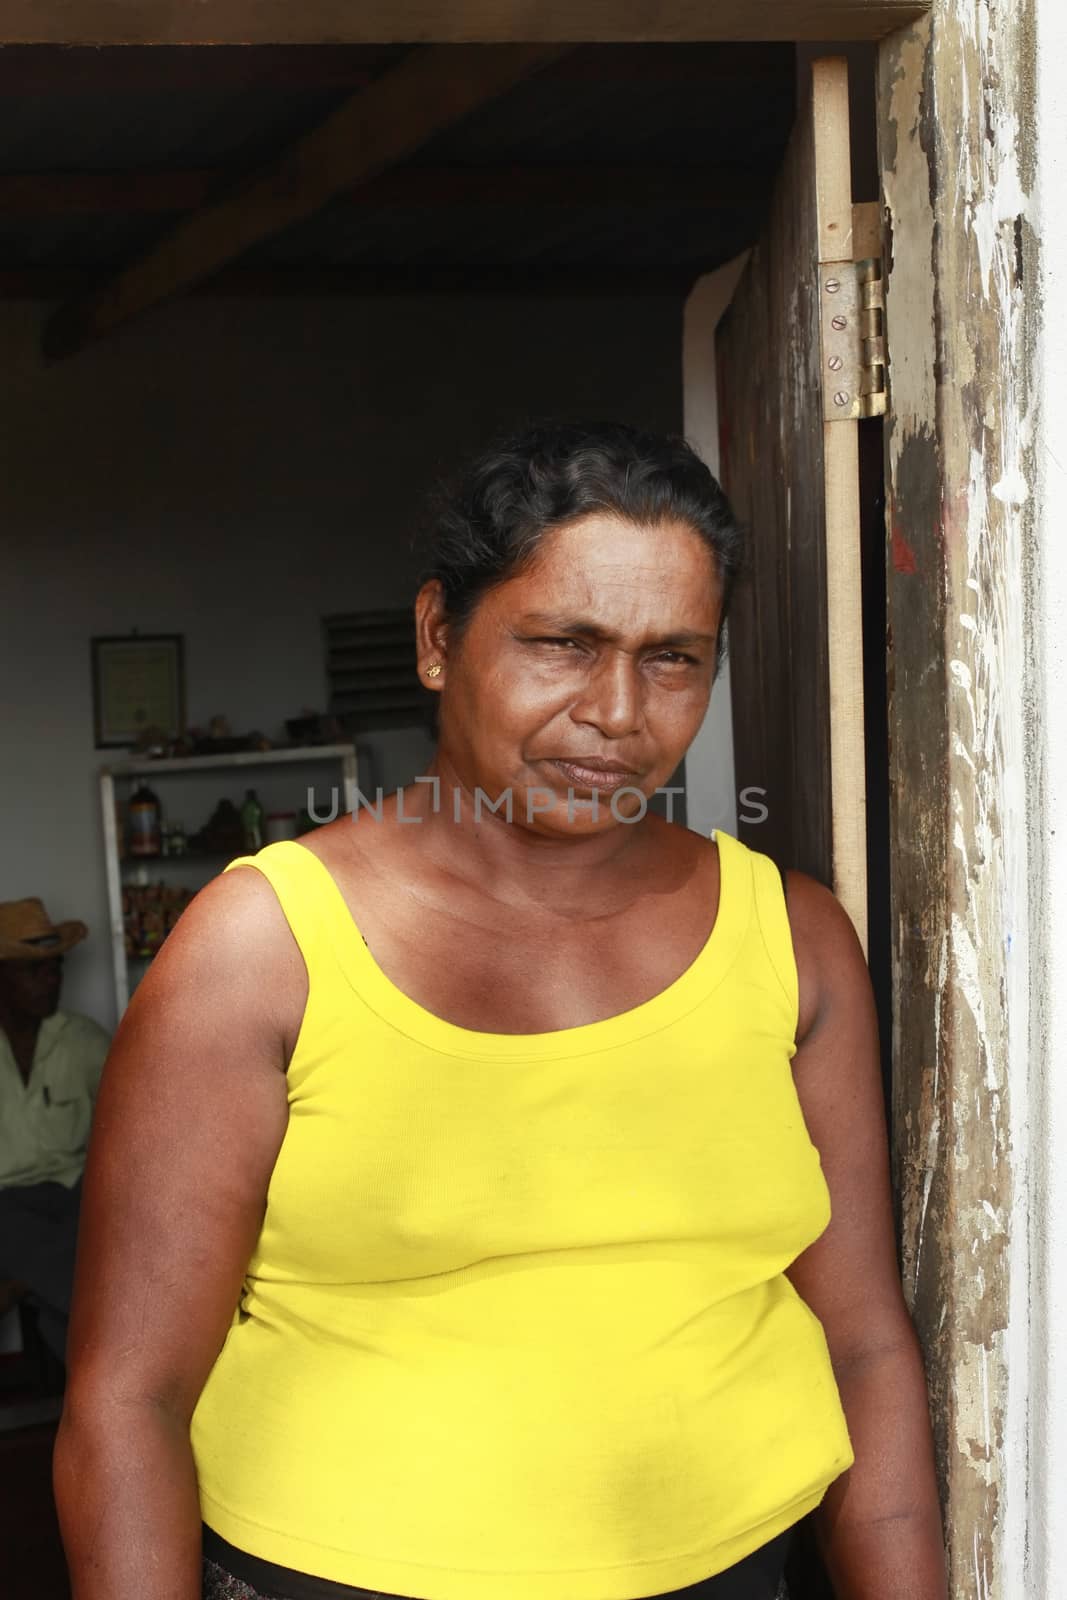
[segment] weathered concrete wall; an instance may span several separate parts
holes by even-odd
[[[887,327],[891,356],[891,415],[887,429],[890,718],[894,895],[895,1147],[905,1285],[927,1356],[949,1545],[952,1595],[994,1600],[1039,1600],[1025,1578],[1027,1350],[1030,881],[1027,827],[1028,562],[1034,530],[1033,354],[1040,305],[1036,272],[1033,0],[937,0],[930,18],[886,42],[880,55],[881,141],[889,256]]]

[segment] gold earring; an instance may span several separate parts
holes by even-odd
[[[442,667],[439,662],[434,661],[425,668],[425,675],[429,678],[437,678],[442,673]]]

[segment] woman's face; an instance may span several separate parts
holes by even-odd
[[[690,526],[669,522],[647,528],[598,512],[547,534],[531,567],[487,592],[458,642],[435,630],[432,614],[439,589],[429,584],[420,596],[421,636],[443,664],[440,754],[464,786],[497,801],[510,791],[512,821],[541,833],[596,833],[643,814],[643,799],[668,782],[702,723],[711,690],[721,607],[721,584],[712,554]]]

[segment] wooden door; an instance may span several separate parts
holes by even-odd
[[[833,886],[866,946],[867,891],[858,418],[880,411],[880,274],[877,209],[852,208],[847,63],[835,58],[813,62],[810,94],[798,117],[764,228],[717,333],[722,480],[749,540],[749,570],[739,585],[728,627],[739,833],[746,843]]]

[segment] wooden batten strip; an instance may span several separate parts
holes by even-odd
[[[853,921],[865,954],[868,946],[866,777],[863,670],[862,583],[858,423],[828,419],[823,426],[825,473],[827,628],[830,711],[832,838],[834,891]],[[817,218],[820,262],[840,262],[843,270],[852,267],[854,243],[847,60],[836,56],[812,62]]]
[[[650,207],[658,210],[700,202],[716,207],[750,207],[760,179],[749,166],[724,162],[699,165],[518,163],[498,166],[410,165],[394,168],[349,189],[339,198],[358,209],[447,209],[453,206]],[[0,217],[113,214],[130,215],[192,211],[233,188],[233,177],[224,170],[197,169],[170,171],[69,172],[0,174]]]

